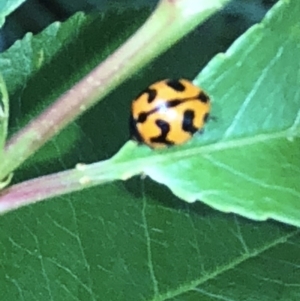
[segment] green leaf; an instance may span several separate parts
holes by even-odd
[[[55,135],[76,118],[94,105],[121,83],[136,72],[161,53],[165,51],[189,32],[228,2],[230,0],[216,0],[209,2],[202,2],[195,6],[193,0],[186,1],[176,1],[172,2],[166,1],[161,1],[151,15],[139,30],[110,56],[103,62],[95,67],[79,81],[68,91],[59,97],[56,102],[15,136],[8,143],[3,159],[0,170],[2,178],[15,170],[29,157]],[[38,52],[38,61],[40,61],[41,54]],[[152,43],[155,38],[156,42]]]
[[[9,102],[7,88],[6,90],[6,85],[2,76],[0,74],[0,160],[1,162],[2,152],[5,144],[7,133],[8,122],[9,112]]]
[[[57,301],[76,300],[187,300],[191,301],[205,300],[298,300],[300,295],[299,282],[300,277],[299,230],[282,224],[271,222],[258,223],[230,214],[223,214],[199,202],[188,204],[178,199],[166,188],[147,179],[134,178],[126,182],[117,182],[88,189],[59,197],[0,216],[0,294],[3,300],[53,300]],[[113,13],[86,24],[83,33],[74,19],[60,25],[56,35],[31,37],[27,45],[16,50],[15,64],[6,75],[11,100],[12,132],[21,126],[32,116],[36,114],[99,59],[109,53],[142,23],[143,12],[128,12],[120,15]],[[205,61],[199,54],[199,45],[209,44],[211,36],[206,39],[196,32],[130,79],[91,110],[53,140],[53,154],[47,161],[48,144],[39,152],[42,160],[33,158],[14,175],[15,182],[72,167],[79,162],[92,162],[111,157],[128,139],[128,120],[130,101],[148,84],[160,78],[184,76],[190,79]],[[36,52],[30,52],[30,45],[40,38],[40,49],[45,42],[44,54],[48,55],[47,49],[57,49],[40,68],[30,70],[30,58],[35,58]],[[150,158],[151,151],[146,148],[135,148],[131,154],[131,166],[136,167],[133,155],[163,165],[168,157],[165,152],[154,153]],[[215,133],[221,120],[218,116],[215,128],[211,122],[206,133]],[[69,30],[71,42],[60,40],[65,28]],[[63,141],[72,148],[65,151]],[[212,136],[204,135],[199,141]],[[187,49],[192,58],[187,57]],[[215,111],[217,99],[214,104]]]
[[[57,22],[51,25],[40,34],[34,37],[30,32],[21,40],[16,42],[10,49],[0,54],[0,65],[12,100],[11,109],[13,117],[11,120],[13,132],[28,124],[30,120],[44,110],[57,98],[118,47],[144,20],[149,13],[145,11],[138,14],[142,17],[134,22],[128,22],[128,12],[123,14],[120,18],[120,22],[111,27],[110,19],[112,15],[116,18],[115,13],[108,13],[104,15],[93,15],[87,16],[82,13],[78,13],[64,23]],[[74,122],[58,136],[49,142],[42,151],[37,153],[34,158],[30,158],[25,164],[29,165],[33,163],[48,161],[58,157],[60,162],[64,161],[63,156],[72,157],[70,153],[75,143],[83,134],[79,126]],[[102,35],[109,30],[111,35]],[[95,39],[96,35],[100,39]],[[21,107],[20,103],[25,103]]]
[[[0,75],[0,162],[2,162],[3,158],[4,147],[5,145],[7,134],[8,129],[9,109],[9,104],[8,93],[5,82],[1,74]],[[9,176],[4,179],[0,178],[0,190],[1,190],[9,184],[12,178],[12,174],[9,175]]]
[[[189,202],[200,200],[216,209],[226,212],[233,212],[257,220],[273,219],[294,225],[300,226],[300,169],[300,158],[299,154],[300,142],[300,106],[298,89],[300,76],[300,55],[298,39],[300,32],[299,19],[300,1],[280,1],[267,15],[261,23],[252,27],[232,45],[226,53],[217,55],[200,74],[195,82],[202,85],[214,99],[212,114],[218,121],[211,121],[203,137],[197,137],[188,146],[172,150],[166,154],[167,160],[162,164],[152,164],[144,169],[145,173],[155,180],[168,186],[179,197]]]
[[[27,0],[1,0],[0,5],[0,28],[2,27],[5,21],[6,16],[7,16],[12,12],[19,6]]]
[[[8,129],[9,109],[9,104],[8,93],[5,82],[1,74],[0,75],[0,127],[0,162],[2,162],[3,158],[3,153]],[[12,174],[8,175],[5,179],[0,178],[0,190],[7,186],[10,182],[12,178]]]

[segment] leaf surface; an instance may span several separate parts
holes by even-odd
[[[188,146],[168,151],[168,157],[164,164],[152,164],[144,169],[145,173],[155,180],[166,185],[179,197],[189,202],[200,200],[213,207],[225,212],[234,212],[249,218],[260,220],[271,218],[294,225],[300,226],[300,158],[299,154],[300,140],[300,94],[297,88],[300,82],[300,55],[298,38],[300,31],[297,12],[300,7],[300,3],[296,1],[281,1],[271,10],[260,24],[254,26],[236,41],[225,54],[218,54],[200,74],[195,81],[206,89],[214,100],[212,114],[217,120],[211,120],[204,135],[196,137]]]
[[[7,133],[8,122],[9,110],[9,105],[8,94],[4,80],[0,74],[0,96],[1,94],[0,101],[0,160],[1,162],[2,152],[5,144]]]
[[[230,214],[223,214],[199,202],[189,204],[178,199],[166,188],[147,179],[135,178],[125,182],[117,182],[88,189],[59,197],[6,214],[0,217],[0,295],[3,300],[158,300],[262,300],[298,300],[300,295],[299,281],[300,277],[300,242],[298,229],[270,221],[259,223]],[[10,134],[41,110],[93,65],[115,49],[140,24],[132,23],[136,16],[144,16],[142,12],[130,12],[119,14],[112,13],[93,21],[78,23],[78,15],[64,24],[57,24],[35,37],[28,36],[3,55],[17,62],[5,75],[9,89],[12,108],[12,129]],[[111,157],[128,139],[128,119],[130,102],[143,88],[160,77],[177,77],[182,73],[191,78],[195,72],[195,64],[186,64],[186,51],[187,47],[197,61],[199,50],[199,36],[194,34],[136,75],[55,138],[15,174],[15,182],[72,167],[79,162],[92,162]],[[132,150],[131,156],[142,156],[145,163],[151,157],[163,166],[168,157],[165,153],[153,154],[146,148]],[[209,138],[215,141],[221,136],[219,116],[216,125],[210,123],[205,136],[199,138],[198,152],[201,141]],[[45,55],[41,68],[31,68],[42,50]],[[214,92],[214,110],[217,116],[217,98]],[[178,71],[178,61],[182,61],[182,68]],[[70,41],[63,40],[69,33]],[[199,60],[198,65],[206,63]]]

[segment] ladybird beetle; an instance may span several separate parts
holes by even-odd
[[[130,127],[131,137],[138,142],[143,143],[152,148],[163,148],[169,146],[182,144],[187,141],[198,131],[202,130],[209,116],[210,108],[210,98],[204,91],[186,79],[173,80],[167,79],[154,83],[145,90],[132,102],[130,122]]]

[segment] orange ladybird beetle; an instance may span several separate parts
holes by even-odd
[[[174,145],[182,144],[189,140],[195,133],[202,130],[209,117],[210,107],[210,98],[202,89],[185,79],[173,80],[167,79],[154,83],[145,90],[132,102],[130,124],[131,137],[138,142],[143,143],[152,148],[162,148]]]

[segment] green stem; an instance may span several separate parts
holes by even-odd
[[[81,190],[90,187],[110,182],[120,178],[124,180],[133,176],[141,173],[143,169],[143,164],[138,164],[136,161],[134,165],[131,160],[123,162],[118,160],[118,156],[112,157],[112,159],[87,165],[83,164],[77,164],[76,168],[26,181],[9,187],[0,192],[0,214],[17,209],[21,207],[61,195]],[[128,142],[127,147],[131,149],[135,148],[135,143],[131,142]]]
[[[0,179],[5,177],[18,167],[30,156],[67,125],[110,92],[114,88],[136,71],[168,48],[205,19],[214,12],[230,0],[221,0],[199,1],[198,5],[195,0],[161,0],[155,11],[146,22],[130,39],[74,86],[64,94],[58,98],[56,102],[35,119],[31,121],[28,125],[17,133],[6,145],[0,171]]]

